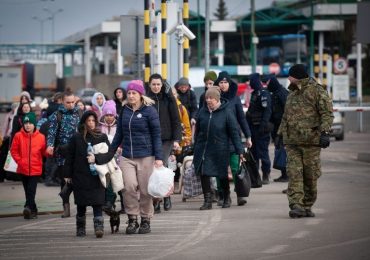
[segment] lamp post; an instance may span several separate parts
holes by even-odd
[[[48,20],[51,20],[51,17],[48,17],[43,19],[37,16],[33,16],[32,19],[38,21],[40,24],[40,42],[43,43],[44,41],[44,22]]]
[[[42,9],[49,14],[50,14],[52,22],[52,41],[54,44],[55,34],[55,16],[59,13],[63,12],[63,9],[60,8],[60,9],[53,11],[45,7],[45,8]]]
[[[3,26],[4,25],[0,24],[0,44],[1,42],[1,31]]]

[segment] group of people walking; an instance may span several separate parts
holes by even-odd
[[[289,214],[291,218],[315,216],[311,209],[317,195],[317,179],[320,175],[320,149],[329,146],[329,132],[332,121],[332,105],[325,89],[308,76],[303,65],[297,64],[290,69],[290,93],[280,85],[275,76],[271,75],[267,82],[267,88],[263,87],[259,74],[251,74],[249,83],[253,90],[248,113],[244,113],[241,101],[237,94],[237,85],[226,71],[217,74],[210,70],[204,77],[205,91],[200,98],[199,105],[187,78],[180,78],[173,89],[157,74],[150,75],[148,87],[140,80],[131,80],[126,88],[117,88],[114,92],[114,99],[110,100],[99,92],[94,95],[91,110],[86,110],[86,106],[69,91],[54,98],[54,111],[48,115],[38,131],[35,114],[32,110],[30,97],[22,98],[16,115],[13,119],[10,137],[6,145],[10,147],[11,155],[18,165],[17,173],[21,174],[26,198],[23,214],[26,219],[37,218],[37,207],[35,201],[37,178],[43,173],[43,157],[47,157],[45,167],[52,159],[56,164],[56,175],[47,177],[47,181],[53,183],[59,178],[61,190],[69,186],[73,187],[74,201],[77,206],[76,225],[76,236],[86,236],[86,206],[92,206],[95,235],[99,238],[104,234],[103,210],[113,210],[116,195],[108,181],[105,188],[95,166],[106,165],[113,160],[119,165],[119,169],[112,170],[107,167],[110,174],[122,174],[124,189],[119,192],[121,199],[121,211],[128,215],[127,234],[145,234],[151,232],[150,221],[154,214],[160,212],[162,201],[164,210],[170,210],[172,206],[171,197],[153,200],[148,191],[148,182],[154,168],[168,165],[169,158],[186,146],[194,145],[194,173],[200,177],[204,200],[200,210],[211,210],[214,197],[211,182],[212,176],[217,178],[218,205],[225,209],[232,205],[228,173],[230,168],[234,178],[244,157],[245,149],[250,149],[257,162],[261,162],[263,184],[269,184],[271,164],[268,154],[268,146],[272,137],[276,146],[285,145],[288,154],[287,167],[281,170],[281,176],[274,181],[289,182],[287,193],[291,210]],[[70,217],[69,194],[63,197],[63,217]],[[105,151],[92,152],[90,146],[95,147],[99,145],[107,147]],[[237,196],[237,205],[242,206],[247,203],[246,198]],[[41,134],[41,128],[46,124],[47,131]],[[241,133],[246,140],[243,146]],[[8,125],[6,131],[10,133]]]

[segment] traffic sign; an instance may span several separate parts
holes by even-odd
[[[269,72],[272,73],[276,75],[280,73],[280,65],[277,63],[271,63],[269,66]]]
[[[348,64],[346,59],[342,57],[339,58],[334,61],[334,73],[337,74],[343,74],[347,72]]]

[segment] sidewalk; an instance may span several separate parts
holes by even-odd
[[[21,181],[8,181],[6,180],[2,183],[0,183],[0,218],[7,217],[17,216],[21,216],[23,211],[25,200],[25,196],[22,183]],[[38,209],[38,214],[57,214],[62,213],[62,203],[61,199],[58,195],[60,188],[58,187],[47,187],[42,183],[38,183],[37,187],[36,198],[36,202]],[[71,196],[72,201],[74,196]]]

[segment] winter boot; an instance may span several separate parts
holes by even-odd
[[[138,233],[141,234],[146,234],[151,232],[150,224],[150,220],[151,219],[147,218],[142,217],[141,220],[139,231]]]
[[[218,197],[217,206],[222,206],[223,204],[223,202],[224,196],[222,191],[218,191]]]
[[[94,217],[93,221],[94,223],[94,229],[96,237],[97,238],[102,238],[104,234],[104,220],[103,216],[98,216],[100,217]]]
[[[155,214],[157,214],[161,213],[160,204],[160,200],[158,199],[155,201],[153,201],[154,211]]]
[[[125,212],[126,214],[125,209],[124,203],[123,192],[122,191],[118,192],[118,193],[120,197],[121,210],[118,212],[121,214],[125,214]]]
[[[218,194],[216,190],[212,189],[211,188],[212,203],[214,202],[218,202]]]
[[[202,206],[201,205],[200,210],[208,210],[212,209],[212,195],[209,191],[209,193],[204,193],[204,202]]]
[[[31,217],[31,209],[27,206],[25,206],[23,212],[24,219],[30,219]]]
[[[83,217],[76,216],[76,236],[78,237],[82,237],[86,236],[86,216],[81,216]]]
[[[64,203],[63,205],[63,209],[64,211],[62,215],[60,216],[63,218],[71,217],[70,216],[70,204],[68,203]]]
[[[224,197],[223,201],[222,208],[230,208],[232,201],[230,195],[230,191],[224,191]]]
[[[172,208],[172,204],[170,196],[164,198],[163,207],[165,211],[168,211]]]
[[[263,173],[263,175],[262,184],[265,185],[269,184],[269,174],[267,173]]]
[[[289,217],[292,218],[298,218],[305,217],[307,215],[305,210],[301,208],[294,206],[289,212]]]
[[[135,216],[130,215],[127,217],[129,217],[128,221],[128,225],[126,229],[126,234],[134,234],[136,233],[138,228],[139,228],[139,225],[137,221],[137,217]]]
[[[237,205],[240,206],[244,206],[247,202],[247,200],[246,200],[241,197],[237,197]]]
[[[35,208],[31,210],[30,219],[37,219],[37,216],[38,212],[37,208]]]

